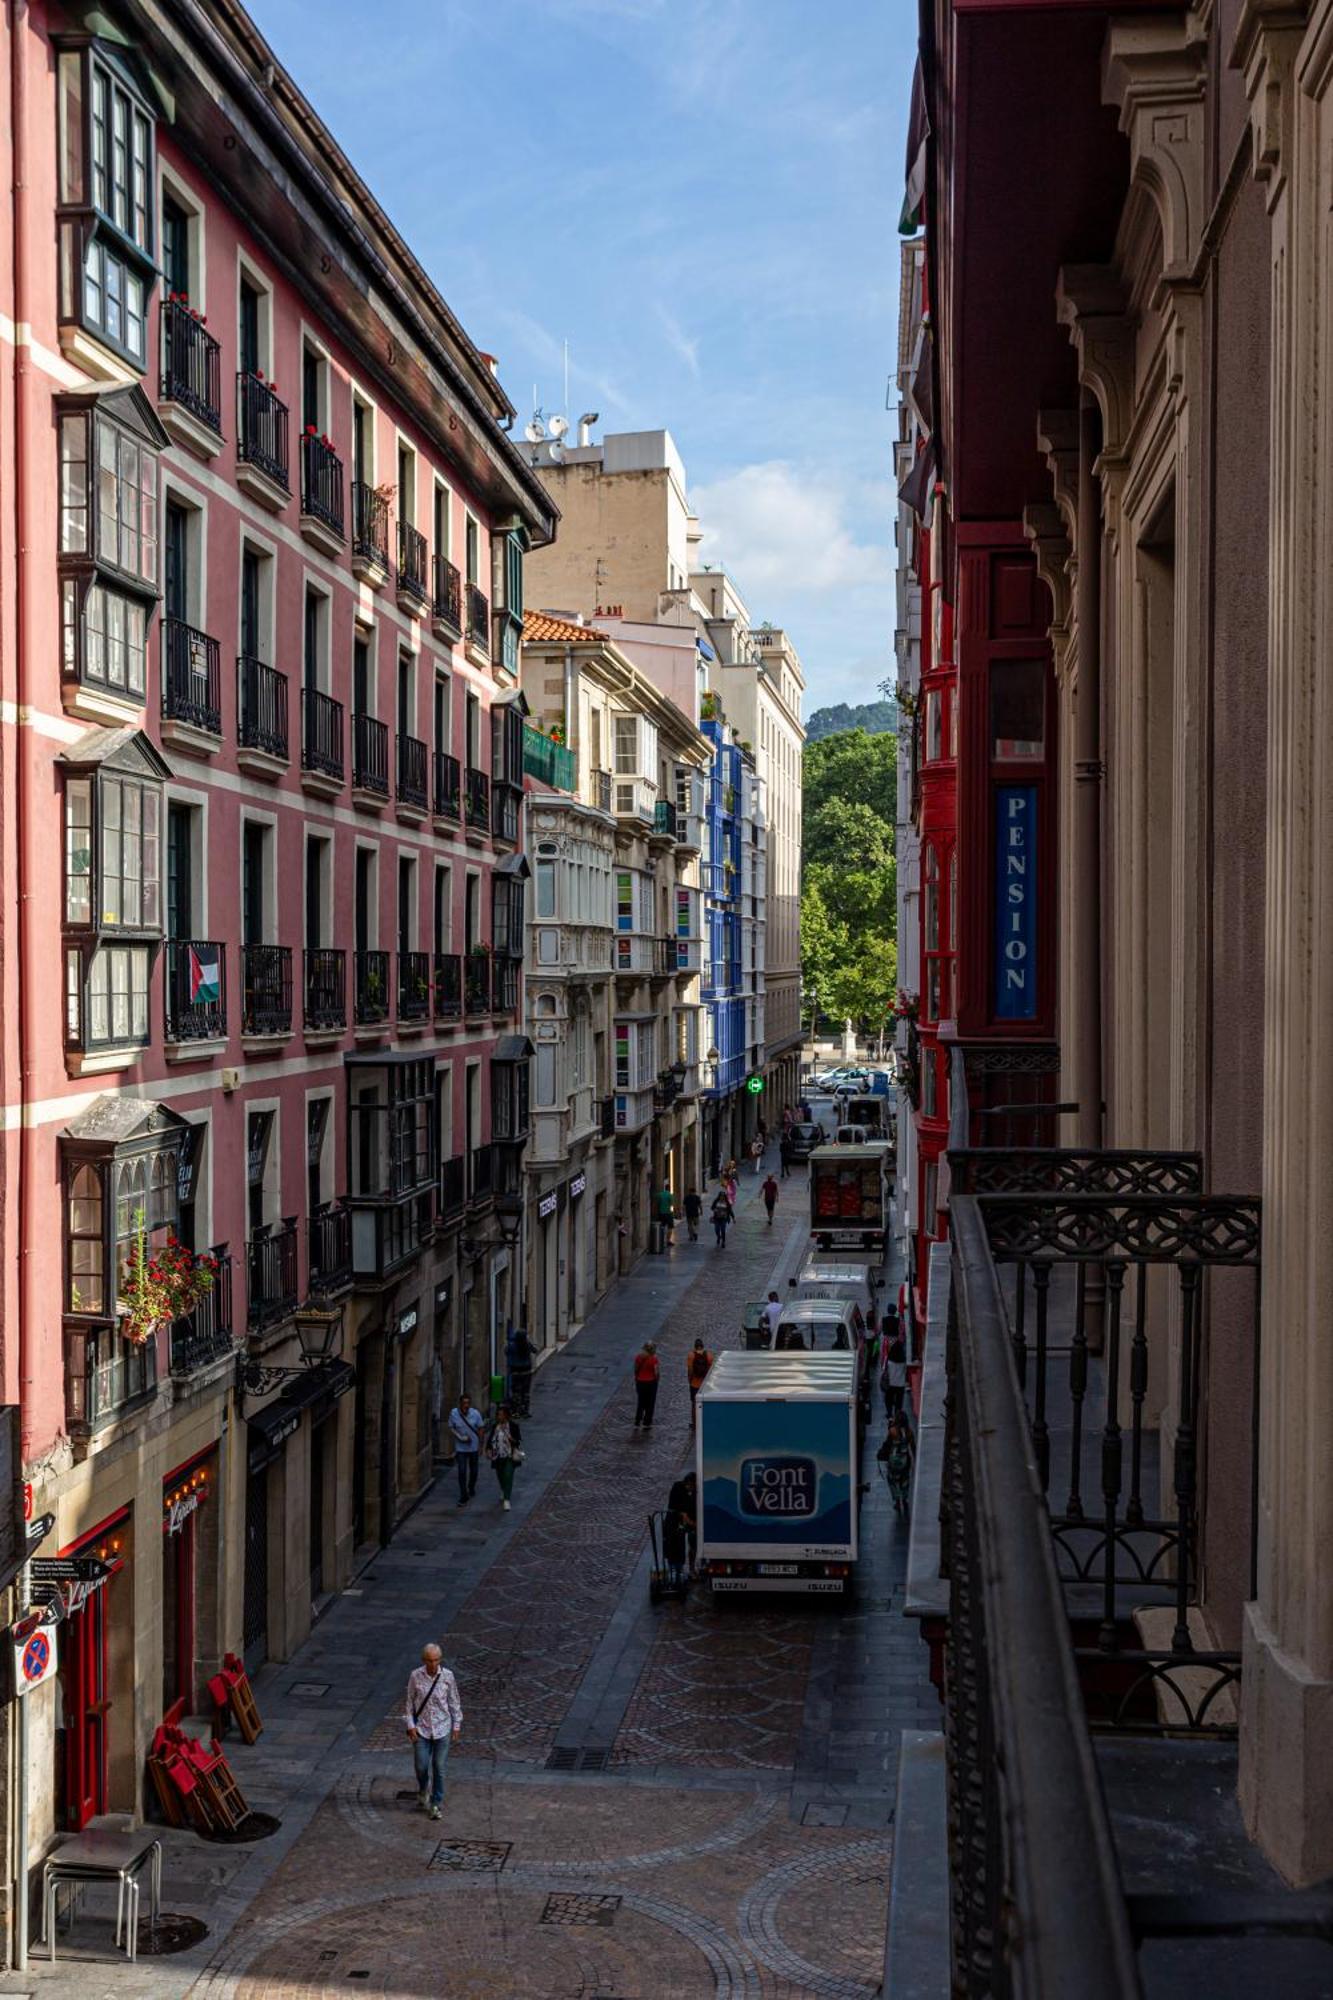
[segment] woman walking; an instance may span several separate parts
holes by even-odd
[[[501,1490],[503,1510],[509,1511],[516,1467],[523,1459],[520,1428],[512,1416],[508,1404],[501,1404],[487,1434],[486,1455],[494,1470]]]
[[[724,1189],[719,1189],[711,1205],[710,1215],[715,1231],[716,1247],[725,1247],[727,1230],[734,1218],[734,1209]]]

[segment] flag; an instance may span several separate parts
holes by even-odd
[[[930,126],[922,68],[918,57],[912,81],[906,163],[906,186],[898,227],[900,235],[912,235],[921,226],[927,189],[928,157],[927,143],[930,132]]]
[[[221,997],[221,981],[219,953],[215,946],[196,947],[192,945],[188,948],[189,964],[189,989],[191,1005],[217,1004]]]

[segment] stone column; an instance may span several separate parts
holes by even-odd
[[[1102,1144],[1102,1092],[1100,834],[1102,764],[1100,706],[1102,508],[1095,466],[1100,447],[1100,427],[1093,397],[1085,390],[1079,413],[1077,540],[1075,619],[1078,643],[1073,735],[1066,750],[1071,760],[1074,780],[1071,873],[1077,891],[1069,918],[1074,934],[1073,1018],[1077,1021],[1076,1060],[1070,1076],[1077,1112],[1078,1145],[1093,1150]]]

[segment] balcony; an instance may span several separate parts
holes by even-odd
[[[420,615],[426,607],[429,596],[427,584],[427,546],[425,536],[409,523],[399,521],[397,535],[397,565],[396,586],[398,606],[412,616]]]
[[[347,1022],[346,999],[346,951],[338,948],[307,948],[303,955],[303,1014],[305,1031],[311,1035],[344,1031]]]
[[[674,844],[678,837],[678,823],[676,807],[671,801],[659,798],[655,804],[653,818],[653,836]]]
[[[636,820],[651,828],[654,824],[658,802],[656,785],[643,777],[616,775],[614,782],[614,810],[617,817]]]
[[[459,953],[435,953],[434,958],[434,1013],[437,1021],[455,1022],[463,1019],[463,959]]]
[[[200,1052],[193,1045],[224,1042],[227,1034],[226,991],[226,947],[223,941],[168,938],[164,950],[165,1004],[165,1041],[194,1053]]]
[[[222,443],[220,343],[208,333],[200,318],[183,300],[166,298],[161,305],[162,355],[159,415],[173,438],[206,460],[215,455]]]
[[[478,1019],[488,1014],[490,1006],[491,982],[491,956],[486,948],[476,947],[464,958],[464,1011],[467,1018]]]
[[[344,706],[315,687],[302,688],[302,761],[303,783],[306,789],[332,795],[341,789],[344,776]]]
[[[566,746],[543,734],[541,730],[525,722],[523,733],[523,769],[525,773],[555,788],[574,793],[577,789],[577,759],[575,753]]]
[[[352,519],[351,558],[353,573],[376,588],[387,579],[389,568],[389,511],[387,498],[364,482],[356,481],[351,484]]]
[[[341,553],[346,538],[342,463],[329,442],[308,428],[300,440],[301,474],[301,508],[300,525],[302,534],[325,553],[336,556]]]
[[[494,839],[509,845],[517,845],[519,836],[519,823],[522,794],[520,789],[504,781],[497,780],[492,783],[491,831]]]
[[[610,772],[595,768],[590,774],[591,784],[590,788],[592,804],[600,810],[609,814],[613,808],[613,778]]]
[[[398,955],[397,1012],[399,1023],[424,1023],[429,1020],[431,1008],[430,971],[430,954],[424,951],[400,951]]]
[[[309,1216],[307,1227],[308,1244],[309,1288],[311,1296],[326,1299],[349,1288],[352,1281],[352,1223],[350,1210],[343,1203],[329,1203],[318,1208]]]
[[[389,1019],[390,985],[389,953],[380,949],[356,952],[354,963],[354,1018],[358,1027],[376,1027]]]
[[[177,1380],[186,1379],[232,1357],[236,1348],[232,1310],[232,1263],[225,1243],[214,1247],[209,1253],[218,1265],[213,1285],[197,1302],[189,1315],[175,1321],[170,1330],[169,1357],[170,1375]]]
[[[486,772],[474,766],[467,766],[465,781],[464,812],[466,829],[484,835],[490,831],[490,779]]]
[[[248,1327],[252,1332],[261,1331],[289,1317],[295,1310],[298,1300],[298,1254],[296,1217],[287,1217],[280,1224],[261,1227],[247,1246],[248,1296]]]
[[[457,1217],[464,1211],[467,1201],[467,1161],[462,1155],[441,1162],[438,1201],[438,1211],[442,1218]]]
[[[354,713],[352,719],[352,785],[354,800],[377,811],[389,795],[389,734],[386,724],[369,715]]]
[[[491,1012],[495,1017],[505,1018],[513,1016],[518,1010],[521,966],[521,960],[496,956],[492,962]]]
[[[457,639],[463,636],[462,584],[459,570],[446,556],[437,553],[434,559],[433,573],[432,623],[435,636],[448,639]]]
[[[616,1124],[616,1101],[614,1095],[608,1095],[595,1101],[594,1114],[597,1124],[597,1135],[600,1139],[609,1140],[615,1136]]]
[[[486,659],[490,657],[490,608],[488,599],[477,584],[469,582],[466,587],[467,643]]]
[[[220,748],[222,731],[220,673],[220,648],[217,640],[170,615],[162,621],[161,638],[162,735],[164,743],[198,754],[213,755]]]
[[[290,497],[288,408],[258,375],[241,372],[237,378],[237,482],[272,511],[280,511]]]
[[[433,809],[435,818],[458,824],[461,816],[461,773],[459,759],[437,749],[433,754]]]
[[[657,1105],[654,1086],[650,1085],[634,1090],[617,1090],[614,1100],[614,1129],[617,1134],[625,1135],[642,1130],[651,1125]]]
[[[238,725],[240,760],[247,768],[256,768],[266,775],[272,775],[289,761],[288,714],[288,683],[285,675],[255,659],[243,656],[238,661]]]
[[[354,1280],[372,1283],[382,1282],[419,1256],[432,1231],[435,1194],[433,1182],[430,1189],[386,1203],[368,1204],[352,1203],[352,1264]]]
[[[292,952],[290,947],[267,944],[242,946],[242,1035],[258,1039],[284,1038],[290,1034],[292,1023]]]
[[[423,741],[412,736],[399,733],[396,739],[396,799],[399,807],[409,816],[424,816],[428,809],[429,799],[427,776],[428,762],[427,746]]]

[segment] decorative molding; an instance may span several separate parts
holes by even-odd
[[[1291,154],[1291,118],[1294,66],[1307,18],[1307,7],[1298,0],[1244,0],[1229,56],[1230,66],[1242,71],[1249,111],[1252,145],[1252,168],[1255,178],[1266,185],[1268,210],[1272,211],[1284,187]]]
[[[1057,643],[1067,638],[1071,605],[1069,566],[1072,551],[1061,510],[1052,503],[1033,503],[1024,508],[1022,519],[1024,532],[1033,548],[1038,573],[1050,591],[1053,609],[1051,632]]]
[[[1063,519],[1071,546],[1077,546],[1077,502],[1079,467],[1079,417],[1076,409],[1040,410],[1037,422],[1037,447],[1045,458],[1051,473],[1054,498]]]
[[[1130,144],[1132,185],[1146,188],[1157,206],[1163,235],[1163,275],[1168,283],[1192,277],[1207,218],[1205,154],[1206,27],[1191,13],[1113,19],[1107,33],[1102,66],[1102,101],[1119,111],[1119,124]]]
[[[1133,377],[1133,330],[1125,312],[1124,294],[1112,269],[1102,265],[1066,265],[1061,268],[1056,289],[1057,320],[1068,328],[1077,353],[1080,379],[1096,396],[1102,420],[1103,460],[1116,460],[1123,451],[1131,424]]]

